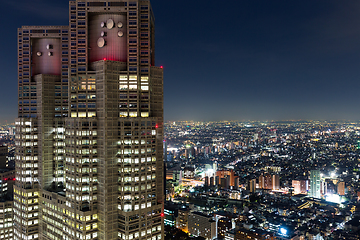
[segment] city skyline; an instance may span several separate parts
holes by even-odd
[[[360,48],[357,43],[360,39],[360,32],[357,27],[360,23],[359,2],[317,1],[270,1],[235,2],[222,5],[207,1],[196,1],[189,7],[171,2],[154,1],[153,8],[156,15],[157,29],[157,63],[166,69],[164,88],[165,96],[165,120],[272,120],[295,119],[341,119],[356,120],[360,119],[360,114],[353,110],[357,107],[358,67],[360,60]],[[37,25],[45,22],[49,25],[67,25],[67,1],[53,2],[37,0],[30,4],[25,1],[4,3],[8,10],[1,16],[7,36],[0,40],[2,81],[2,87],[0,91],[0,122],[13,122],[16,115],[17,64],[16,59],[16,29],[22,25]]]

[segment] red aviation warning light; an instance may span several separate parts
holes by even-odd
[[[161,213],[161,217],[164,217],[164,213]]]

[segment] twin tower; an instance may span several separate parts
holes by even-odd
[[[164,240],[163,209],[164,176],[163,153],[163,69],[155,66],[154,20],[150,2],[145,0],[119,1],[78,0],[69,2],[69,26],[24,26],[18,30],[18,118],[16,122],[16,184],[14,188],[14,239],[59,239],[144,240]]]

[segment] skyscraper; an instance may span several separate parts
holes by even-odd
[[[321,198],[320,191],[320,171],[318,170],[311,170],[310,175],[310,197],[317,198]]]
[[[154,240],[163,238],[163,69],[155,66],[154,17],[149,0],[113,1],[77,0],[69,3],[69,26],[24,26],[18,30],[19,100],[18,118],[16,122],[16,185],[14,189],[14,239],[141,239]]]

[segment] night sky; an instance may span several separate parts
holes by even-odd
[[[191,0],[179,1],[151,0],[156,20],[156,65],[164,67],[164,100],[165,120],[240,120],[333,119],[360,120],[360,1],[350,0],[270,0],[241,0],[219,1]],[[9,1],[1,0],[1,9],[0,68],[1,72],[0,103],[0,124],[7,120],[12,123],[17,114],[17,28],[23,25],[68,25],[68,0],[49,1],[41,0],[25,0]]]

